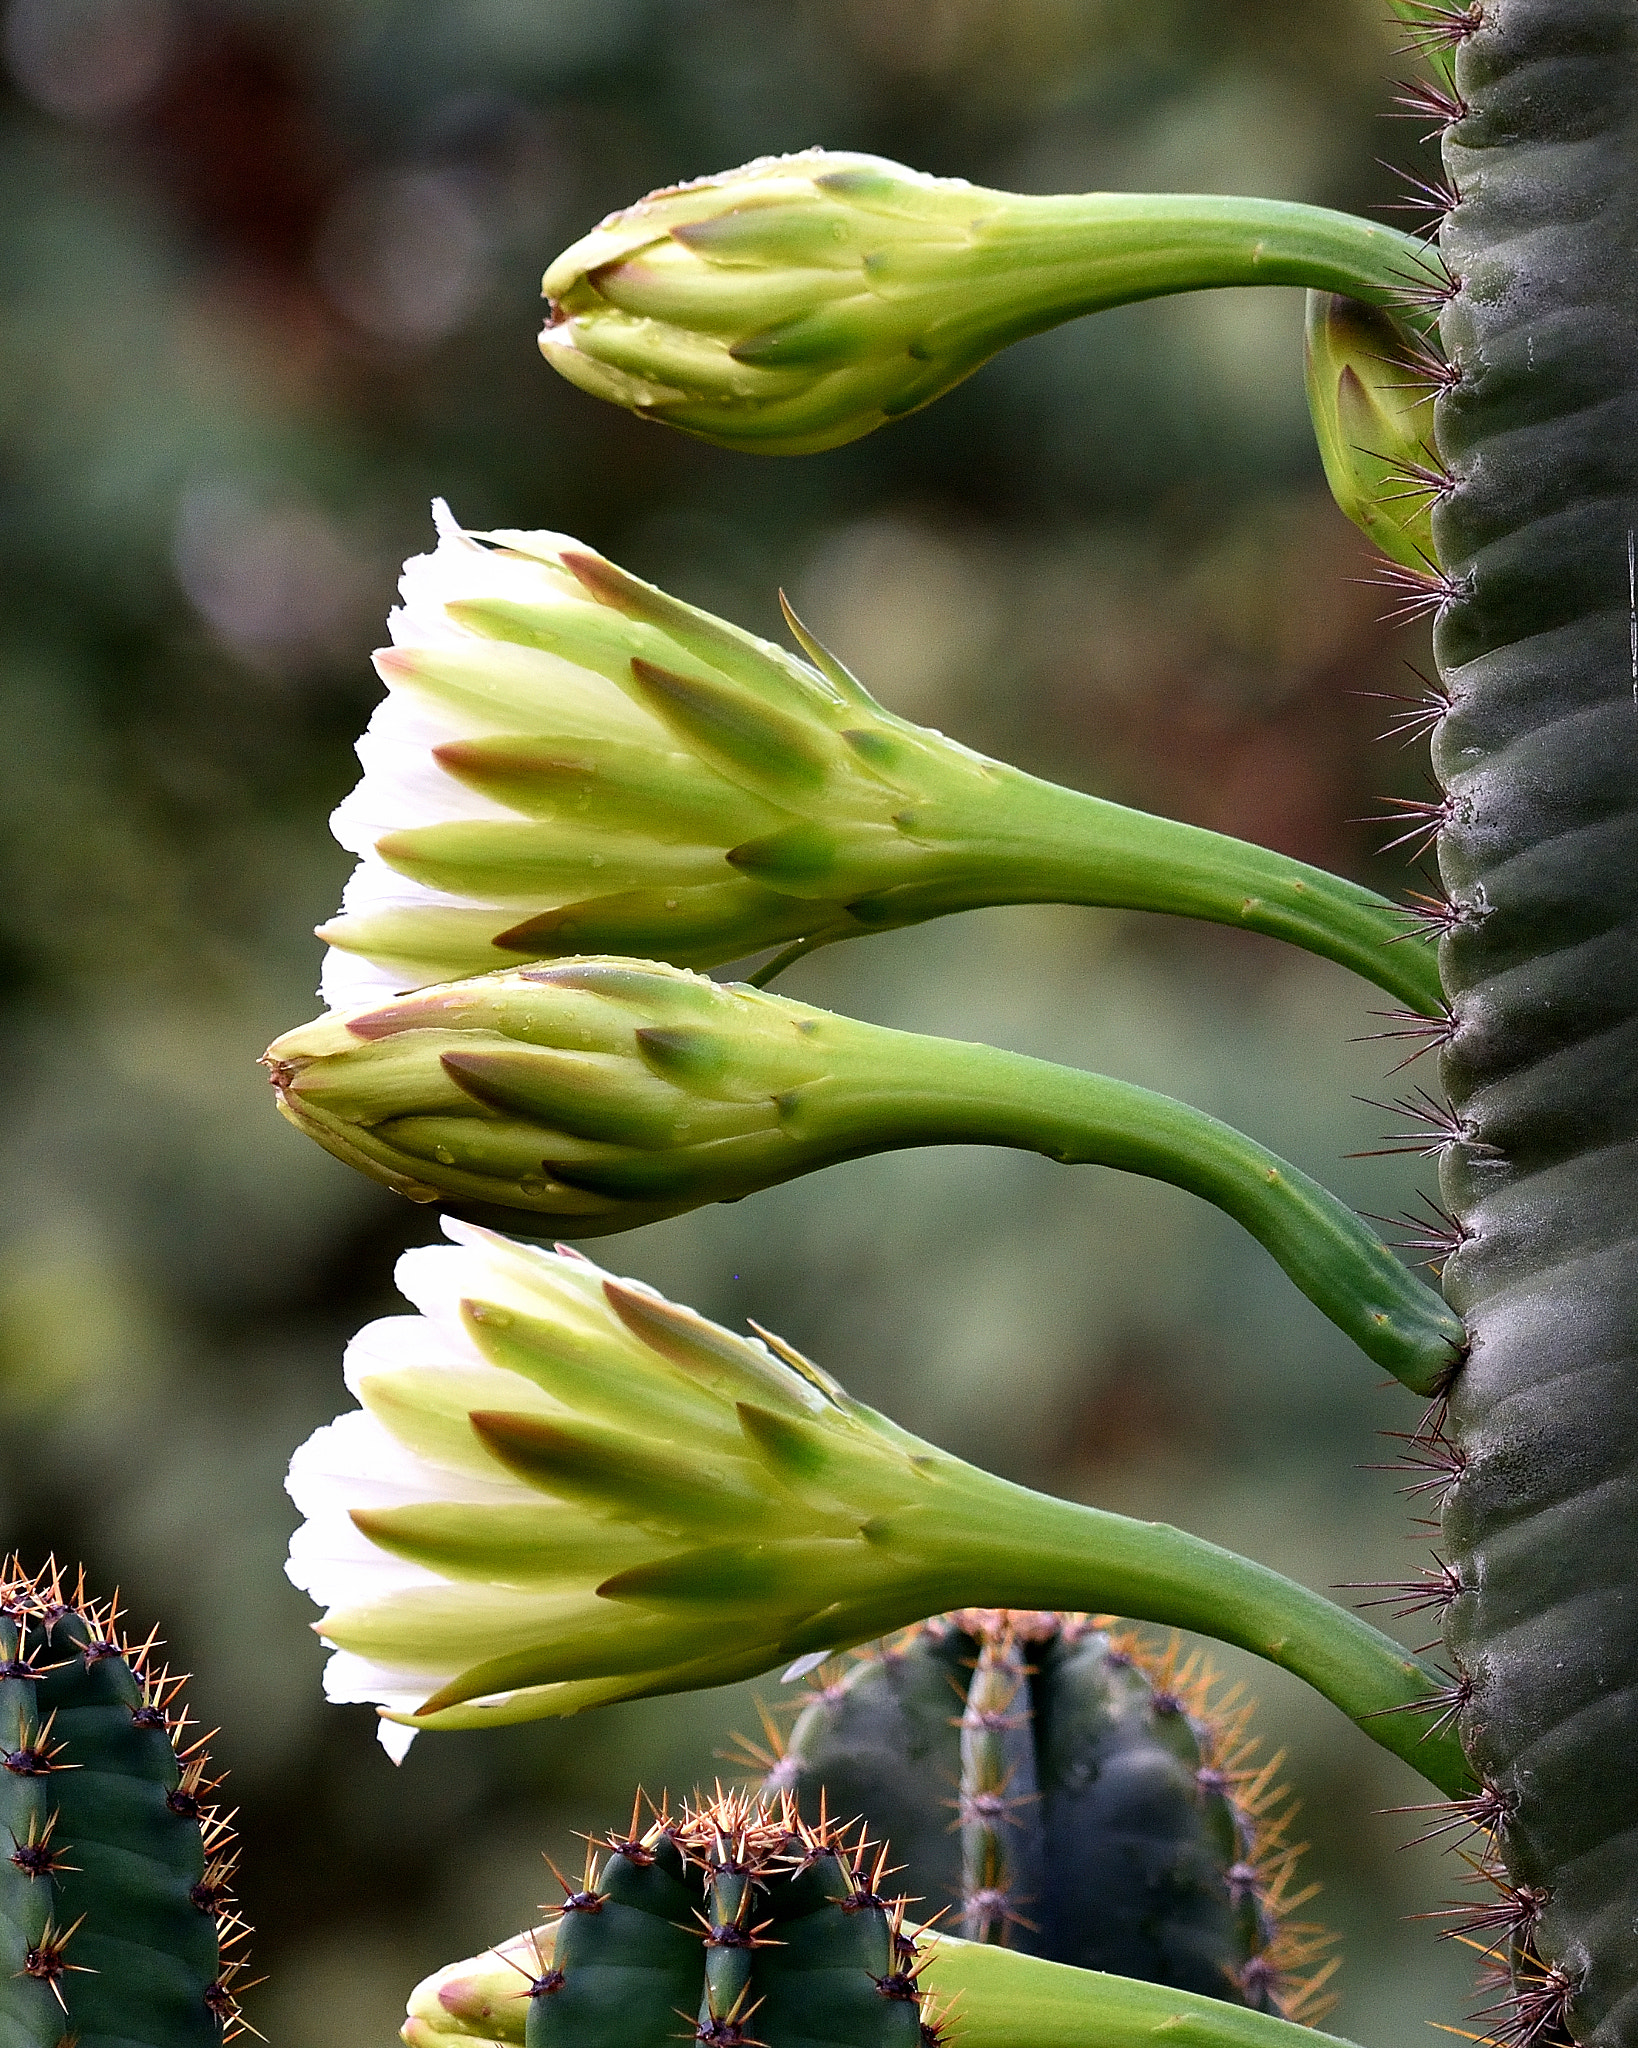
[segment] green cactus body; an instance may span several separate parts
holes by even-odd
[[[176,1685],[114,1631],[114,1613],[65,1590],[58,1573],[0,1582],[0,1818],[11,1845],[0,1879],[0,2045],[12,2048],[210,2048],[242,2027],[231,1985],[243,1964],[224,1958],[245,1932],[232,1908],[227,1827],[210,1805],[203,1748],[175,1749],[181,1721],[169,1711]]]
[[[545,1957],[546,1929],[534,1938],[538,1972],[527,1985],[526,2048],[658,2048],[689,2035],[712,2048],[821,2048],[920,2048],[925,2037],[913,1942],[901,1927],[902,1902],[879,1897],[865,1843],[826,1822],[803,1824],[790,1801],[764,1802],[735,1793],[722,1794],[674,1819],[663,1811],[643,1836],[609,1837],[605,1861],[588,1865],[585,1881],[567,1892]]]
[[[869,1652],[809,1698],[767,1780],[809,1812],[860,1813],[892,1844],[901,1881],[926,1914],[955,1906],[956,1930],[969,1940],[1004,1944],[1047,1959],[1185,1989],[1288,2017],[1317,2015],[1322,1971],[1303,1982],[1295,1972],[1323,1946],[1311,1930],[1282,1923],[1296,1854],[1284,1843],[1269,1771],[1245,1772],[1244,1715],[1213,1715],[1210,1678],[1197,1664],[1153,1659],[1106,1622],[1082,1616],[978,1610],[941,1618]]]
[[[1638,2043],[1638,1779],[1628,1765],[1638,1718],[1634,1459],[1638,1438],[1638,1199],[1634,803],[1638,796],[1638,616],[1633,569],[1638,510],[1638,309],[1632,253],[1638,226],[1638,15],[1630,0],[1482,0],[1464,10],[1427,8],[1428,23],[1454,51],[1454,92],[1444,118],[1444,169],[1456,199],[1441,228],[1449,276],[1435,432],[1451,482],[1432,510],[1440,573],[1428,592],[1446,711],[1434,731],[1439,865],[1448,900],[1441,958],[1453,1023],[1441,1066],[1453,1110],[1439,1161],[1443,1198],[1455,1221],[1443,1287],[1470,1330],[1471,1352],[1424,1436],[1426,1464],[1443,1479],[1444,1627],[1454,1669],[1450,1703],[1482,1790],[1467,1806],[1498,1889],[1473,1912],[1469,1931],[1513,1980],[1477,2023],[1508,2042]]]

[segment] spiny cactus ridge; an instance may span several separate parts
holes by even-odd
[[[10,1850],[0,1862],[0,2045],[16,2048],[212,2048],[250,2029],[240,2014],[234,1985],[245,1969],[241,1949],[249,1930],[233,1905],[233,1829],[210,1797],[217,1787],[203,1740],[183,1743],[187,1715],[176,1703],[183,1680],[156,1662],[156,1637],[134,1642],[119,1629],[118,1602],[87,1599],[82,1573],[70,1585],[54,1562],[30,1576],[13,1560],[0,1567],[0,1825]]]
[[[663,1801],[642,1833],[635,1810],[630,1831],[593,1842],[582,1880],[559,1879],[565,1893],[555,1921],[527,1938],[519,1990],[526,2000],[525,2048],[660,2048],[689,2037],[715,2048],[934,2048],[941,2034],[916,1982],[920,1963],[900,1898],[881,1895],[888,1854],[858,1827],[840,1827],[826,1817],[804,1821],[790,1797],[768,1799],[719,1787],[714,1796],[687,1804],[674,1816]]]
[[[861,1813],[892,1842],[902,1884],[925,1916],[955,1908],[954,1930],[970,1940],[1009,1945],[1052,1960],[1212,1995],[1278,2016],[1314,2021],[1331,2005],[1321,1988],[1337,1965],[1321,1956],[1331,1937],[1288,1916],[1314,1893],[1296,1888],[1297,1848],[1286,1839],[1293,1808],[1274,1780],[1279,1758],[1253,1768],[1247,1704],[1224,1694],[1205,1661],[1174,1646],[1158,1657],[1104,1616],[968,1609],[930,1621],[823,1672],[784,1743],[765,1714],[770,1749],[747,1743],[747,1756],[766,1770],[764,1793],[795,1797],[800,1812]]]

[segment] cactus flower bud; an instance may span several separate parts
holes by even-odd
[[[1010,194],[916,172],[882,158],[809,149],[656,192],[604,222],[551,263],[543,282],[551,313],[540,340],[546,360],[584,390],[728,447],[793,455],[835,447],[930,402],[1011,342],[1087,313],[1158,295],[1219,285],[1296,284],[1392,304],[1433,277],[1427,252],[1414,238],[1341,213],[1293,203],[1233,197],[1112,193],[1045,197]]]
[[[437,551],[407,563],[390,648],[376,657],[388,691],[359,747],[365,778],[334,814],[333,830],[361,859],[328,938],[323,994],[332,1007],[540,958],[607,951],[710,967],[775,946],[798,949],[984,904],[1050,899],[1170,911],[1267,932],[1342,962],[1421,1011],[1439,1008],[1438,965],[1429,948],[1404,944],[1401,914],[1365,888],[1265,849],[1038,781],[891,714],[794,622],[808,661],[675,600],[566,537],[544,533],[465,534],[439,504]]]
[[[1429,514],[1451,482],[1434,447],[1432,407],[1424,376],[1409,358],[1404,335],[1382,311],[1335,294],[1308,293],[1305,335],[1305,379],[1311,415],[1326,476],[1338,506],[1391,560],[1415,574],[1426,575],[1438,567]]]
[[[876,1027],[743,985],[725,986],[685,970],[622,959],[587,958],[452,983],[318,1021],[281,1036],[265,1055],[283,1114],[338,1157],[413,1199],[492,1203],[552,1215],[569,1235],[599,1235],[756,1191],[818,1168],[880,1150],[935,1143],[990,1143],[1037,1151],[1060,1163],[1106,1164],[1168,1180],[1217,1203],[1258,1237],[1301,1289],[1376,1361],[1424,1393],[1442,1385],[1463,1340],[1461,1321],[1342,1203],[1290,1164],[1206,1114],[1141,1087],[987,1047]]]
[[[492,2048],[492,2044],[508,2043],[508,2048],[525,2048],[526,2019],[532,1986],[543,1974],[545,1957],[550,1953],[552,1928],[546,1925],[520,1934],[482,1954],[446,1965],[418,1983],[410,1996],[400,2036],[406,2048]]]
[[[973,1596],[979,1604],[1108,1609],[1237,1641],[1309,1679],[1380,1741],[1441,1782],[1466,1770],[1454,1738],[1394,1709],[1437,1693],[1438,1677],[1357,1616],[1264,1568],[1176,1530],[1050,1499],[981,1472],[901,1430],[776,1338],[743,1338],[564,1249],[550,1251],[446,1220],[451,1245],[408,1252],[397,1280],[419,1313],[372,1323],[348,1347],[345,1382],[359,1404],[297,1449],[286,1484],[305,1520],[292,1539],[287,1574],[327,1610],[315,1628],[335,1648],[324,1681],[332,1700],[377,1702],[386,1716],[382,1742],[398,1758],[416,1727],[479,1727],[574,1712],[596,1703],[720,1684],[869,1639]],[[464,1994],[451,1992],[454,2032],[480,2034]]]

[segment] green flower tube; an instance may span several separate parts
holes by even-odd
[[[1304,1678],[1384,1745],[1448,1790],[1466,1783],[1455,1738],[1437,1723],[1438,1676],[1357,1615],[1261,1566],[1178,1530],[1052,1499],[988,1475],[898,1428],[777,1340],[745,1339],[583,1259],[446,1221],[452,1246],[409,1253],[398,1282],[420,1313],[371,1324],[348,1347],[346,1382],[359,1404],[296,1451],[287,1485],[303,1516],[286,1569],[326,1610],[315,1628],[335,1648],[324,1681],[330,1698],[377,1702],[388,1752],[401,1756],[415,1728],[479,1727],[573,1712],[603,1702],[728,1683],[817,1652],[859,1643],[954,1605],[1086,1608],[1198,1631],[1243,1646]]]
[[[545,359],[581,389],[720,444],[763,453],[800,454],[835,447],[934,400],[1011,342],[1082,315],[1155,296],[1216,286],[1291,284],[1399,307],[1442,286],[1436,262],[1415,238],[1344,213],[1288,202],[1210,195],[1102,193],[1038,198],[927,176],[881,158],[813,149],[659,191],[605,221],[551,263],[542,286],[551,311],[540,340]]]
[[[957,2002],[962,2048],[1350,2048],[1340,2038],[1308,2026],[1169,1987],[1067,1966],[1013,1950],[965,1941],[936,1930],[922,1935],[927,1957],[920,1980],[936,2000]]]
[[[1099,1164],[1163,1179],[1215,1202],[1263,1243],[1298,1287],[1373,1359],[1421,1393],[1438,1389],[1460,1354],[1462,1323],[1348,1208],[1305,1174],[1219,1120],[1151,1090],[1008,1052],[869,1025],[742,985],[724,986],[684,970],[631,961],[592,958],[458,982],[303,1026],[279,1038],[265,1055],[282,1113],[335,1155],[413,1199],[492,1203],[551,1216],[567,1235],[598,1235],[755,1191],[842,1160],[918,1144],[983,1143],[1030,1149],[1064,1164]]]
[[[1355,883],[1254,845],[1039,781],[888,712],[792,619],[807,660],[681,603],[561,534],[464,532],[440,503],[438,548],[406,564],[390,647],[375,657],[388,693],[358,746],[365,776],[331,820],[337,837],[360,857],[338,916],[327,925],[323,994],[332,1007],[536,959],[608,951],[708,968],[773,947],[796,950],[997,902],[1064,901],[1189,915],[1274,936],[1346,965],[1422,1015],[1441,1006],[1434,951],[1408,935],[1402,911]]]

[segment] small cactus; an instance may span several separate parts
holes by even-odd
[[[901,1884],[926,1916],[955,1905],[953,1929],[970,1941],[1008,1945],[1051,1960],[1211,1995],[1285,2018],[1317,2019],[1327,2006],[1319,1991],[1334,1962],[1301,1977],[1328,1939],[1284,1917],[1311,1894],[1292,1891],[1298,1851],[1284,1839],[1291,1812],[1272,1780],[1277,1761],[1249,1770],[1244,1710],[1229,1698],[1213,1710],[1214,1677],[1198,1658],[1154,1657],[1105,1617],[970,1609],[931,1621],[867,1652],[809,1697],[785,1745],[752,1754],[769,1767],[763,1793],[794,1798],[803,1813],[863,1814],[893,1845]]]
[[[904,1900],[878,1894],[887,1855],[860,1830],[801,1820],[790,1798],[768,1800],[719,1788],[713,1798],[688,1805],[675,1818],[662,1805],[649,1827],[595,1842],[581,1881],[560,1879],[565,1894],[555,1922],[418,1988],[403,2035],[412,2045],[459,2038],[511,2042],[522,2036],[527,2048],[661,2048],[690,2037],[713,2048],[799,2048],[821,2041],[835,2048],[930,2048],[940,2037],[917,1984],[918,1949],[903,1921]],[[497,1966],[513,1973],[513,1997],[496,1997]]]
[[[178,1748],[186,1716],[174,1708],[181,1681],[153,1663],[154,1638],[135,1645],[118,1631],[117,1605],[86,1599],[82,1578],[70,1590],[55,1565],[31,1577],[13,1565],[0,1571],[0,1821],[11,1847],[0,1867],[0,2039],[7,2048],[212,2048],[245,2029],[232,1986],[244,1963],[230,1955],[248,1931],[233,1908],[231,1829],[208,1799],[215,1786],[202,1742]]]

